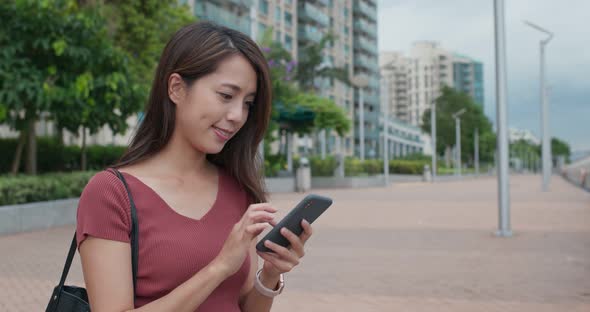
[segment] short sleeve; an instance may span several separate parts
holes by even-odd
[[[84,189],[79,200],[77,212],[77,226],[76,230],[77,244],[78,248],[83,241],[89,236],[105,239],[126,242],[130,242],[130,234],[131,230],[129,198],[123,184],[114,173],[106,171],[101,171],[92,177]]]

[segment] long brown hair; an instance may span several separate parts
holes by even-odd
[[[220,153],[206,155],[209,161],[224,168],[229,174],[235,178],[248,193],[251,202],[265,202],[266,198],[261,162],[257,155],[257,148],[263,138],[269,122],[271,107],[271,84],[267,61],[256,43],[246,35],[238,31],[210,22],[197,22],[184,27],[175,33],[164,49],[158,64],[144,117],[127,150],[115,166],[120,167],[133,164],[146,159],[162,150],[170,140],[174,130],[176,107],[168,97],[168,78],[173,73],[178,73],[189,86],[200,78],[215,71],[222,60],[234,54],[241,54],[251,63],[257,75],[257,90],[252,108],[244,125],[233,138],[228,141]]]

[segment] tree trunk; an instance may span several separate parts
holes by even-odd
[[[58,141],[62,146],[64,145],[63,132],[63,128],[56,126],[56,136]]]
[[[86,145],[86,128],[84,127],[82,127],[82,138],[81,157],[81,169],[82,171],[86,171],[87,169],[87,164]]]
[[[451,148],[450,146],[446,146],[445,151],[445,164],[447,168],[450,168],[451,160]]]
[[[35,118],[29,118],[27,128],[28,126],[27,135],[27,154],[26,169],[26,173],[30,175],[37,175],[37,152],[36,135],[35,122],[36,122]]]
[[[27,133],[25,129],[24,129],[20,131],[20,132],[17,146],[12,164],[11,171],[11,175],[15,175],[18,173],[21,161],[23,149],[25,144],[26,135]]]
[[[283,155],[283,131],[284,130],[280,129],[278,131],[278,142],[279,144],[278,149],[278,153],[279,155]]]

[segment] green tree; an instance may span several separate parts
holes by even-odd
[[[348,85],[350,85],[348,70],[342,67],[335,67],[330,64],[326,64],[324,56],[324,51],[328,46],[332,45],[336,37],[331,32],[323,37],[319,43],[309,42],[301,47],[299,53],[300,57],[300,61],[297,68],[296,78],[301,89],[305,91],[312,91],[317,94],[320,90],[320,86],[315,84],[318,79],[336,79]]]
[[[102,1],[82,1],[85,5],[101,11],[102,15],[108,20],[108,29],[116,45],[128,53],[131,57],[129,61],[131,68],[130,72],[134,81],[138,81],[140,90],[144,95],[143,104],[147,99],[155,69],[159,60],[160,55],[166,43],[178,29],[196,20],[194,16],[187,5],[183,5],[177,0],[104,0]]]
[[[491,123],[484,113],[482,107],[474,102],[474,101],[468,94],[460,92],[448,87],[443,87],[441,94],[436,100],[436,110],[437,144],[436,151],[439,155],[449,151],[451,147],[455,145],[456,135],[455,121],[452,115],[463,108],[467,111],[460,117],[461,121],[461,157],[463,161],[473,163],[474,147],[474,139],[475,129],[478,129],[479,137],[480,161],[487,162],[493,161],[496,141],[496,136],[493,130]],[[421,128],[427,133],[431,134],[431,112],[428,108],[423,115]]]
[[[84,17],[77,13],[76,3],[72,1],[9,1],[0,3],[0,18],[3,22],[0,34],[0,44],[3,48],[0,57],[0,101],[7,112],[7,122],[13,130],[21,132],[12,168],[13,174],[18,170],[24,145],[27,143],[27,153],[26,172],[32,174],[36,173],[36,150],[35,125],[40,113],[48,111],[55,98],[47,89],[65,82],[62,76],[66,71],[57,64],[73,62],[75,59],[61,60],[71,55],[63,52],[67,49],[80,58],[87,56],[82,43],[71,40],[71,36],[87,27]]]
[[[333,100],[317,96],[312,84],[308,90],[303,90],[297,80],[300,71],[306,71],[308,66],[315,66],[309,63],[298,63],[292,59],[291,55],[280,43],[272,41],[273,28],[268,28],[261,38],[261,43],[270,68],[273,93],[273,112],[271,126],[267,132],[266,143],[268,144],[277,138],[271,136],[275,129],[281,128],[285,131],[303,134],[309,133],[315,129],[334,129],[339,135],[343,135],[350,130],[350,123],[344,110],[336,105]],[[313,113],[314,118],[303,121],[299,120],[287,121],[280,119],[279,111],[288,112],[307,111]]]
[[[0,31],[0,114],[0,118],[20,134],[12,168],[13,174],[18,170],[25,143],[27,152],[26,171],[31,174],[36,173],[36,156],[35,123],[41,113],[48,113],[57,124],[59,132],[64,128],[77,133],[80,127],[94,133],[106,123],[117,133],[124,131],[127,126],[125,120],[131,114],[139,110],[147,97],[150,83],[159,55],[170,35],[183,25],[194,20],[186,6],[181,6],[175,0],[157,1],[132,1],[14,0],[0,3],[0,18],[4,24]]]
[[[564,156],[567,163],[568,162],[569,163],[571,152],[570,147],[568,143],[555,137],[551,139],[551,146],[552,156],[555,157],[560,156]]]

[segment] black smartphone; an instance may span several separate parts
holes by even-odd
[[[267,239],[286,248],[290,247],[290,242],[280,233],[280,229],[284,227],[288,229],[296,235],[299,236],[304,232],[301,223],[304,218],[311,224],[332,204],[332,199],[322,196],[314,194],[308,195],[294,208],[269,232],[257,243],[256,248],[258,251],[265,252],[274,252],[263,244]]]

